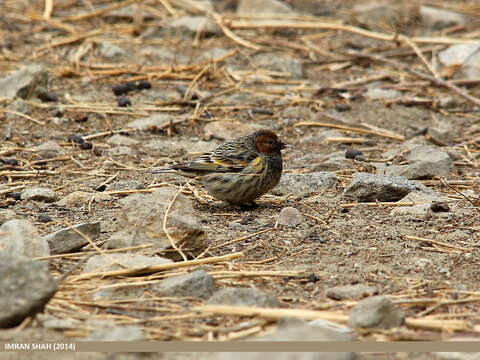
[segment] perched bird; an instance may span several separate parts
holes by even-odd
[[[274,188],[280,180],[282,173],[282,159],[281,150],[285,148],[285,144],[280,141],[275,133],[269,130],[259,130],[249,135],[236,138],[227,141],[218,146],[213,152],[199,156],[188,163],[176,164],[166,169],[154,170],[153,173],[172,172],[191,178],[195,178],[205,186],[209,194],[219,200],[225,201],[231,204],[245,207],[256,206],[254,200]]]

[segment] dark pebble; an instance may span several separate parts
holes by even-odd
[[[345,154],[345,158],[350,159],[354,159],[358,156],[362,156],[364,155],[360,150],[354,149],[347,149]]]
[[[85,142],[83,138],[79,135],[75,135],[77,134],[69,136],[68,141],[71,142],[78,144],[83,144]]]
[[[19,192],[11,192],[13,193],[8,193],[8,195],[7,196],[16,200],[20,200],[21,198],[21,196]]]
[[[126,94],[131,91],[135,90],[137,86],[136,85],[134,82],[128,82],[121,84],[117,85],[112,88],[113,93],[118,96],[121,95]]]
[[[52,218],[47,214],[40,214],[38,218],[38,221],[45,223],[53,221],[52,220]]]
[[[0,161],[8,165],[17,166],[19,165],[19,161],[17,159],[13,158],[9,158],[7,159],[0,159]]]
[[[150,89],[152,87],[150,82],[147,80],[142,80],[137,84],[137,88],[140,90],[145,89]]]
[[[76,114],[73,116],[73,120],[78,123],[85,122],[88,120],[88,114],[79,113],[81,114]]]
[[[106,185],[104,184],[100,186],[94,188],[95,191],[102,192],[106,190]]]
[[[337,104],[335,108],[338,112],[348,111],[351,110],[351,106],[347,104]]]
[[[80,148],[84,150],[88,150],[93,148],[93,144],[90,142],[85,142],[81,144],[80,143]]]
[[[130,106],[132,105],[130,99],[124,96],[120,96],[119,98],[118,96],[117,102],[120,107],[125,107]]]
[[[56,94],[48,92],[49,93],[43,93],[43,92],[39,94],[38,97],[42,102],[57,102],[58,100],[58,98]]]
[[[433,201],[430,207],[430,209],[434,212],[448,212],[450,209],[448,204],[444,202]]]

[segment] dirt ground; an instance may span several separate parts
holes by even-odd
[[[244,126],[272,128],[289,147],[283,154],[284,172],[312,172],[324,155],[353,148],[363,151],[368,161],[350,161],[350,166],[334,171],[338,179],[337,187],[305,196],[269,194],[261,198],[256,209],[245,211],[223,205],[206,196],[207,204],[196,199],[190,187],[183,192],[191,198],[213,249],[205,257],[244,252],[243,258],[205,268],[209,271],[300,271],[298,276],[262,276],[218,278],[218,286],[256,287],[279,298],[282,308],[332,311],[346,314],[361,299],[335,300],[325,297],[325,289],[338,285],[361,284],[376,286],[378,294],[390,296],[409,318],[426,319],[425,327],[403,325],[389,330],[354,330],[358,340],[445,340],[453,337],[479,337],[480,257],[478,251],[478,154],[479,106],[458,93],[386,63],[355,57],[347,52],[353,50],[384,56],[428,75],[430,71],[406,41],[389,41],[331,28],[305,29],[290,27],[242,29],[234,26],[236,1],[213,1],[217,14],[223,15],[224,27],[214,34],[181,30],[168,25],[174,18],[203,14],[181,1],[138,1],[141,10],[121,12],[124,7],[99,13],[94,10],[124,3],[112,1],[55,1],[49,21],[42,18],[45,1],[3,1],[7,9],[0,17],[0,32],[4,47],[0,50],[0,72],[6,75],[34,62],[45,65],[49,72],[48,91],[58,97],[58,102],[42,102],[39,98],[29,97],[23,116],[0,115],[2,134],[11,128],[11,137],[1,139],[1,159],[14,158],[19,161],[17,168],[3,163],[0,178],[3,184],[50,187],[62,198],[75,191],[95,192],[94,188],[118,172],[111,183],[134,180],[146,186],[166,180],[178,185],[175,178],[155,176],[146,170],[190,159],[205,136],[205,126],[215,121],[239,121]],[[450,199],[448,212],[420,216],[392,215],[392,205],[341,207],[351,202],[341,197],[354,172],[376,172],[369,159],[384,159],[384,153],[413,138],[434,146],[427,130],[441,122],[449,122],[453,134],[442,148],[455,149],[460,156],[446,180],[458,185],[444,186],[439,179],[418,181]],[[70,224],[99,220],[102,231],[95,243],[103,249],[116,224],[122,194],[112,195],[111,200],[90,202],[75,209],[37,202],[16,200],[4,193],[0,204],[31,221],[43,236]],[[148,300],[131,304],[131,310],[96,307],[81,287],[67,286],[61,287],[45,311],[56,318],[97,317],[125,323],[131,312],[149,314],[156,306],[179,306],[176,314],[189,313],[188,306],[202,304],[199,299]],[[242,316],[203,315],[143,324],[150,340],[229,340],[229,329],[246,319]],[[289,21],[294,24],[309,20],[329,24],[342,21],[360,27],[352,18],[354,1],[291,1],[287,3],[300,14]],[[321,113],[334,113],[352,124],[366,123],[402,136],[404,140],[344,130],[341,136],[366,139],[362,143],[328,142],[322,135],[333,128],[297,124],[306,121],[326,122]],[[409,12],[403,12],[399,30],[411,37],[475,38],[475,21],[447,32],[426,29],[414,14],[413,1]],[[372,82],[353,83],[338,91],[335,84],[387,74],[374,84],[400,91],[400,101],[370,100],[364,94]],[[132,106],[121,107],[111,88],[126,81],[149,80],[152,89],[136,90],[126,94]],[[57,140],[66,154],[60,159],[36,163],[40,158],[30,149],[50,140]],[[295,228],[274,227],[280,209],[291,205],[304,214],[304,222]],[[171,120],[164,126],[138,131],[127,128],[130,121],[164,113]],[[116,132],[139,142],[124,154],[115,155],[108,141]],[[50,259],[52,274],[58,276],[72,268],[83,256]],[[474,2],[448,2],[451,9],[480,19],[480,8]],[[448,41],[417,42],[427,59],[449,46]],[[68,140],[72,135],[89,136],[94,148],[84,149]],[[124,49],[120,55],[109,58],[101,49],[104,41]],[[61,331],[65,337],[82,338],[90,333],[88,325],[77,329]],[[211,149],[218,145],[225,134],[217,133],[200,146]],[[275,326],[272,320],[259,318],[257,335]],[[453,245],[449,247],[406,239],[407,234]],[[478,100],[480,87],[474,81],[462,88]],[[451,96],[455,105],[448,108],[437,107],[438,101]],[[225,246],[215,246],[271,228],[271,230]],[[40,170],[36,175],[15,176],[15,171]],[[259,66],[259,55],[271,58],[266,67]],[[375,34],[392,32],[384,26],[370,31]],[[431,6],[448,7],[444,1],[428,1]],[[23,326],[41,329],[41,323],[33,321]],[[160,140],[164,147],[147,147],[154,140]],[[293,75],[293,66],[301,66],[303,74]],[[48,215],[53,221],[42,223],[40,215]],[[444,320],[444,326],[432,326],[434,320]],[[170,59],[161,56],[162,51],[174,55]],[[0,99],[5,109],[12,101]],[[139,21],[140,11],[149,14]],[[68,307],[69,298],[78,302]],[[431,100],[408,102],[413,98]],[[234,35],[224,36],[229,28]],[[468,190],[467,197],[459,194]]]

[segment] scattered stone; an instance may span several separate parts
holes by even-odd
[[[69,318],[61,319],[51,315],[45,314],[38,314],[35,319],[41,324],[43,328],[59,330],[71,330],[79,327],[79,322],[73,319]]]
[[[288,319],[289,321],[285,321],[275,333],[266,336],[250,338],[249,340],[257,341],[280,342],[290,341],[297,342],[321,342],[325,341],[332,342],[352,341],[351,335],[342,332],[335,329],[319,326],[311,326],[300,321],[291,321],[293,319]],[[288,352],[270,352],[267,357],[272,359],[283,360],[355,360],[355,354],[347,352],[302,352],[298,353]],[[210,360],[264,360],[266,356],[265,353],[255,352],[247,352],[227,353],[216,353],[209,357]]]
[[[39,91],[45,92],[48,80],[48,73],[45,67],[39,64],[32,64],[7,76],[0,79],[0,98],[6,98],[11,99],[18,97],[25,99],[31,96],[36,96]]]
[[[148,340],[146,335],[144,331],[140,326],[132,325],[115,325],[112,321],[106,320],[108,321],[92,321],[90,325],[94,330],[86,337],[81,340],[88,341],[106,341],[111,342],[120,341],[124,342],[131,341],[144,341]]]
[[[279,184],[274,190],[274,192],[283,195],[292,193],[296,196],[305,196],[319,191],[336,187],[337,183],[337,178],[335,174],[330,172],[315,172],[311,173],[285,173],[283,174]]]
[[[318,327],[324,328],[328,330],[343,334],[351,334],[354,332],[351,328],[343,326],[337,325],[333,326],[330,324],[321,319],[317,319],[309,322],[308,323],[309,326]]]
[[[61,146],[55,141],[53,139],[42,144],[32,148],[42,159],[49,159],[58,157],[62,156],[66,153],[65,152]]]
[[[352,16],[351,20],[354,25],[359,25],[375,31],[385,31],[386,29],[390,30],[394,28],[405,26],[409,21],[408,16],[409,10],[407,6],[395,6],[391,4],[374,2],[376,3],[362,3],[354,5],[352,11]]]
[[[377,173],[380,174],[390,176],[402,176],[408,179],[431,179],[436,176],[442,177],[446,177],[449,175],[452,165],[451,159],[447,152],[443,152],[431,146],[425,146],[419,145],[410,150],[411,151],[403,155],[404,159],[412,163],[404,165],[382,166],[377,166]]]
[[[53,296],[57,290],[57,285],[55,280],[51,276],[48,268],[48,264],[39,262],[14,254],[10,250],[0,251],[0,328],[7,328],[17,326],[27,317],[42,311],[44,307]]]
[[[434,203],[443,203],[449,200],[441,195],[434,193],[428,194],[424,193],[412,192],[407,195],[403,198],[398,201],[401,202],[417,202],[421,203],[413,206],[400,206],[394,207],[391,211],[391,216],[403,216],[407,215],[412,216],[419,219],[424,219],[426,215],[431,215],[430,211]]]
[[[356,284],[354,285],[337,286],[335,287],[327,288],[325,292],[325,296],[332,299],[337,300],[354,299],[358,299],[378,294],[378,290],[376,287],[363,284]]]
[[[133,194],[119,201],[124,205],[118,216],[119,220],[118,231],[111,236],[107,243],[109,247],[118,248],[139,245],[147,243],[153,243],[156,250],[163,250],[171,247],[171,241],[175,242],[177,246],[190,249],[191,254],[202,251],[207,247],[206,235],[199,218],[195,215],[191,200],[182,194],[177,194],[177,188],[163,187],[150,194]],[[166,208],[171,202],[174,196],[177,196],[168,214],[168,219],[166,225],[166,230],[170,237],[170,241],[163,229],[163,220]],[[179,256],[177,252],[169,252],[169,256]]]
[[[110,184],[107,188],[110,191],[134,190],[144,189],[145,187],[142,182],[135,180],[129,180],[125,181],[121,181]]]
[[[462,76],[471,79],[480,77],[480,44],[456,44],[458,45],[453,45],[438,54],[438,58],[442,65],[447,66],[460,66],[458,73]]]
[[[300,225],[303,221],[303,217],[300,211],[297,209],[293,207],[286,207],[281,210],[281,211],[276,220],[276,225],[281,225],[289,227],[294,227]]]
[[[217,304],[241,306],[260,307],[276,307],[280,306],[279,300],[275,297],[263,291],[253,288],[224,288],[217,291],[208,299],[207,304]]]
[[[32,110],[32,106],[25,101],[25,100],[21,98],[17,98],[7,106],[8,111],[9,110],[14,111],[24,114],[30,114]],[[20,116],[13,113],[8,112],[5,114],[6,120],[10,121],[14,121],[15,120],[20,119]]]
[[[320,172],[323,171],[336,171],[344,169],[352,168],[352,161],[345,158],[345,151],[339,151],[330,154],[321,158],[321,162],[316,164],[312,165],[312,171]],[[307,160],[308,158],[308,154],[304,159]],[[314,155],[316,154],[311,154]]]
[[[84,204],[88,204],[93,198],[93,201],[98,202],[108,201],[112,200],[112,196],[108,194],[102,193],[90,193],[79,191],[75,191],[57,202],[56,204],[60,206],[79,206]]]
[[[420,258],[416,260],[415,259],[414,266],[417,268],[424,270],[424,269],[429,267],[433,264],[432,260],[424,258]]]
[[[345,153],[345,158],[350,159],[355,159],[355,158],[360,156],[364,156],[364,153],[363,155],[362,151],[355,149],[347,149]]]
[[[134,150],[128,146],[118,146],[114,147],[109,150],[109,154],[113,156],[127,156],[136,157],[136,154]]]
[[[448,121],[439,121],[436,125],[429,127],[427,132],[429,136],[438,142],[442,143],[447,144],[451,143],[458,135],[457,131],[453,126],[452,122]]]
[[[444,96],[442,93],[442,95],[437,101],[437,105],[439,108],[446,109],[450,109],[459,106],[459,103],[456,98],[449,96]]]
[[[160,113],[161,114],[156,114],[149,117],[138,119],[131,122],[126,125],[129,127],[144,131],[155,131],[166,127],[172,121],[180,118],[179,116],[171,117],[173,115]]]
[[[109,144],[119,146],[129,146],[138,144],[139,142],[136,140],[126,136],[118,134],[115,134],[106,141]]]
[[[178,297],[191,296],[206,299],[210,297],[216,290],[216,285],[213,277],[203,270],[199,270],[183,275],[170,277],[165,279],[159,283],[153,284],[151,286],[151,291],[157,294],[160,294],[164,296],[171,296]]]
[[[388,89],[370,87],[364,95],[367,99],[372,100],[382,100],[393,99],[401,97],[401,92],[397,90],[393,89]]]
[[[14,210],[6,209],[0,209],[0,225],[3,225],[5,222],[16,219],[20,219],[22,218],[13,211]]]
[[[235,138],[235,137],[247,135],[259,129],[251,125],[247,124],[243,122],[235,121],[213,121],[205,125],[204,130],[204,136],[205,140],[209,140],[213,137],[221,140]]]
[[[35,188],[28,188],[21,191],[20,194],[21,199],[24,200],[30,201],[31,200],[43,202],[48,203],[54,202],[58,200],[58,197],[55,192],[49,189],[37,187],[33,187]]]
[[[119,107],[127,107],[132,105],[132,104],[129,98],[124,96],[121,96],[117,98],[117,103]]]
[[[208,17],[204,16],[184,16],[174,20],[171,24],[172,27],[184,29],[194,34],[198,32],[202,32],[209,35],[222,35],[223,33],[222,29],[218,26],[216,22]]]
[[[100,42],[99,46],[100,48],[100,52],[101,56],[107,59],[111,60],[115,58],[122,57],[126,55],[126,51],[122,48],[109,42],[104,40]]]
[[[123,95],[128,93],[137,89],[137,85],[133,81],[130,81],[119,84],[118,84],[112,87],[112,92],[117,96]]]
[[[293,10],[285,3],[277,0],[240,0],[237,6],[237,13],[244,14],[294,14]]]
[[[131,254],[124,254],[112,253],[107,256],[101,255],[95,255],[90,258],[81,273],[87,273],[101,271],[107,271],[118,270],[128,268],[146,268],[150,266],[155,266],[167,264],[173,262],[169,259],[156,256],[150,256]]]
[[[29,257],[40,257],[49,256],[50,254],[49,246],[46,240],[41,237],[33,225],[28,220],[11,220],[4,223],[0,228],[0,251],[4,251],[13,255],[21,255]]]
[[[271,53],[260,53],[252,57],[253,66],[262,69],[275,72],[279,72],[289,74],[291,78],[298,79],[304,77],[304,71],[302,62],[296,58],[290,58],[283,56],[277,56]]]
[[[442,9],[430,6],[422,5],[419,10],[420,17],[423,25],[434,30],[440,30],[451,26],[458,25],[467,25],[467,20],[464,16],[460,14],[446,9]]]
[[[48,214],[42,213],[43,214],[39,214],[38,219],[39,222],[47,223],[52,221],[52,219]]]
[[[89,243],[85,236],[91,240],[93,240],[99,236],[100,236],[100,226],[99,222],[93,222],[89,223],[86,223],[75,225],[71,228],[65,228],[45,236],[43,237],[49,244],[51,254],[60,254],[74,252],[80,249]],[[79,234],[78,232],[82,233],[84,236]]]
[[[404,320],[404,315],[402,311],[398,309],[392,301],[387,296],[373,296],[359,302],[349,313],[349,325],[353,327],[376,328],[380,328],[387,329],[401,325]]]
[[[350,183],[343,193],[343,197],[348,199],[355,200],[362,202],[383,201],[397,201],[412,192],[421,192],[434,194],[432,193],[434,192],[422,184],[412,181],[400,176],[385,176],[366,173],[355,173]]]

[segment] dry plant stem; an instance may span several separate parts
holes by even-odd
[[[85,136],[82,137],[84,141],[90,140],[101,137],[109,136],[120,133],[125,132],[131,132],[139,130],[135,128],[125,128],[123,129],[107,131],[102,132]]]
[[[245,316],[258,316],[270,319],[279,319],[287,317],[293,317],[306,320],[310,320],[321,319],[328,322],[339,323],[344,324],[348,322],[348,316],[338,312],[330,312],[310,310],[291,309],[273,308],[255,308],[244,306],[214,305],[202,305],[191,308],[191,310],[202,313],[209,313],[226,315]]]
[[[238,242],[249,239],[250,238],[267,232],[275,230],[275,228],[267,228],[269,229],[262,230],[258,232],[251,234],[238,238],[234,239],[210,248],[213,250],[219,248]]]
[[[476,210],[480,212],[480,208],[473,203],[469,198],[462,193],[446,182],[445,181],[445,180],[439,177],[436,177],[443,185],[453,190],[462,197],[470,203]]]
[[[399,39],[402,40],[410,46],[432,74],[437,79],[441,78],[440,77],[439,75],[433,67],[423,55],[423,54],[416,44],[408,37],[404,35],[399,35]]]
[[[50,260],[60,258],[65,258],[82,256],[96,253],[96,251],[91,251],[87,252],[69,253],[64,254],[60,254],[42,257],[37,257],[32,259],[39,261],[46,260]],[[153,247],[153,243],[148,243],[150,244],[146,244],[135,246],[122,248],[118,249],[110,250],[106,250],[103,252],[107,253],[111,253],[124,252],[128,251],[137,250]]]
[[[384,57],[379,55],[368,54],[356,51],[351,50],[346,53],[349,55],[360,58],[364,58],[389,64],[395,67],[399,68],[412,74],[420,78],[425,79],[438,86],[444,87],[455,92],[469,101],[478,106],[480,106],[480,99],[474,97],[454,84],[450,82],[432,76],[421,72],[414,69],[409,66],[393,60]]]
[[[446,243],[419,237],[405,235],[404,238],[410,240],[421,242],[424,242],[444,247],[468,252],[474,250],[474,248],[467,248],[453,245]]]
[[[385,207],[406,206],[413,206],[425,203],[423,202],[415,202],[411,201],[409,202],[376,202],[354,203],[348,203],[340,204],[338,205],[342,208],[349,208],[361,206],[376,207],[380,207],[385,206]]]
[[[137,0],[127,0],[120,3],[109,6],[92,12],[87,14],[78,15],[62,18],[61,17],[61,21],[68,22],[73,22],[80,21],[93,18],[98,17],[109,12],[125,7],[126,7],[131,4],[138,2]]]
[[[124,276],[144,274],[152,273],[179,268],[205,264],[217,263],[219,262],[228,261],[239,258],[243,257],[243,252],[239,252],[231,254],[217,257],[212,257],[204,259],[185,261],[177,263],[167,264],[137,268],[115,270],[111,271],[103,272],[94,272],[80,275],[75,278],[71,280],[71,282],[88,279],[99,277],[103,277]]]
[[[41,121],[35,119],[27,115],[20,112],[8,109],[3,108],[2,110],[0,107],[0,112],[9,113],[22,117],[31,121],[35,123],[35,124],[42,125],[42,126],[46,124],[45,123]]]
[[[25,185],[21,185],[13,187],[12,187],[5,189],[0,190],[0,195],[7,194],[5,193],[10,193],[16,191],[21,190],[25,188]]]

